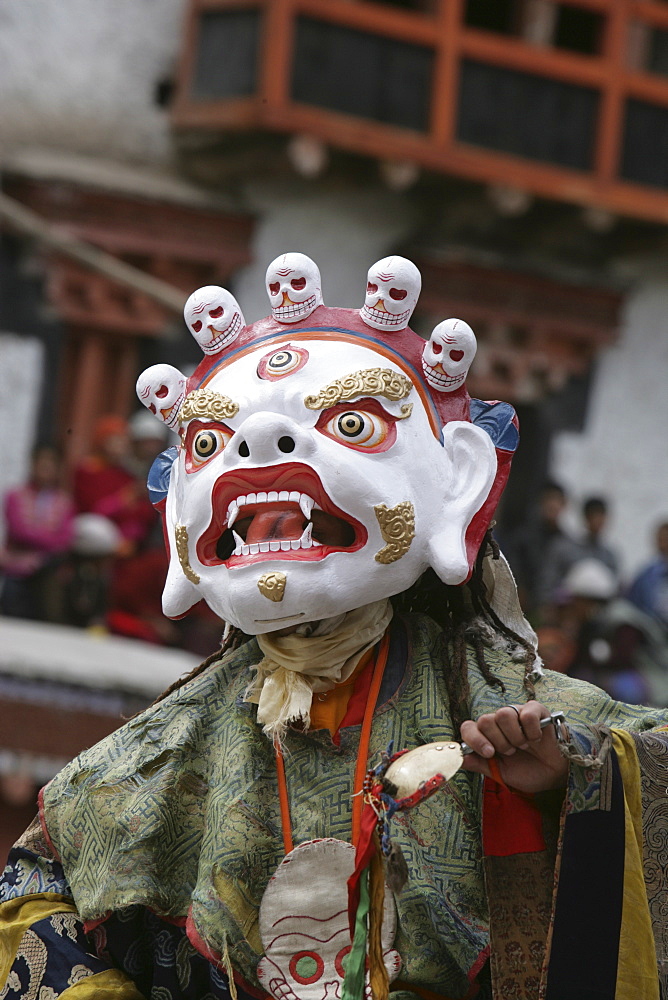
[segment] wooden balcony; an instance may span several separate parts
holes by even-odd
[[[657,0],[364,0],[190,0],[173,112],[175,129],[218,133],[240,130],[309,134],[334,147],[386,161],[410,161],[430,171],[522,189],[533,194],[659,222],[668,223],[668,4]]]

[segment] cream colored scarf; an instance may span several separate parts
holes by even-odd
[[[331,690],[335,685],[348,679],[364,654],[382,637],[392,617],[392,606],[387,598],[318,624],[310,635],[295,633],[277,638],[270,633],[256,637],[265,658],[253,668],[258,672],[245,693],[245,700],[258,704],[257,721],[263,724],[263,731],[274,740],[280,741],[289,723],[300,720],[308,728],[313,694]]]

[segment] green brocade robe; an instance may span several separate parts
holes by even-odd
[[[197,949],[216,962],[225,956],[247,984],[259,988],[255,970],[263,951],[258,930],[258,909],[265,887],[284,854],[274,751],[255,720],[256,708],[242,701],[251,666],[262,658],[253,640],[71,762],[43,791],[43,820],[82,919],[91,923],[132,904],[140,904],[169,919],[189,917],[188,932]],[[510,999],[538,997],[546,940],[554,925],[553,874],[558,848],[559,806],[552,795],[538,796],[545,849],[483,858],[481,831],[484,783],[479,775],[460,770],[447,789],[392,820],[393,838],[401,847],[409,869],[408,884],[397,898],[398,930],[395,946],[403,958],[401,982],[453,998],[464,997],[490,952],[496,996]],[[353,782],[361,726],[342,729],[340,746],[334,745],[328,731],[288,732],[285,765],[294,843],[328,836],[350,841]],[[391,742],[396,750],[454,737],[443,676],[440,630],[429,617],[415,615],[407,617],[408,651],[406,670],[395,694],[374,713],[368,761],[375,764]],[[668,713],[621,704],[584,682],[549,672],[536,683],[536,697],[552,710],[562,709],[583,753],[598,753],[601,724],[639,732],[668,723]],[[502,651],[486,650],[487,663],[505,686],[505,693],[485,682],[472,654],[469,663],[472,718],[526,698],[522,667]],[[598,772],[573,764],[563,816],[605,811],[605,788]],[[638,991],[632,1000],[655,995]],[[505,814],[512,825],[512,800]]]

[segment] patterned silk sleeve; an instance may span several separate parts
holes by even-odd
[[[39,823],[36,819],[11,851],[0,885],[0,972],[0,1000],[22,1000],[29,997],[38,1000],[74,999],[81,1000],[141,1000],[142,995],[125,975],[92,953],[60,864],[52,857],[43,837]]]

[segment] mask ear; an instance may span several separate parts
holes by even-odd
[[[195,583],[188,579],[180,560],[175,532],[176,520],[176,496],[180,489],[178,463],[174,462],[168,478],[169,486],[164,514],[166,542],[168,547],[169,566],[162,598],[163,613],[169,618],[176,619],[183,617],[201,598]]]
[[[434,571],[445,584],[458,585],[467,579],[469,571],[465,540],[467,530],[473,518],[485,502],[495,479],[497,468],[496,451],[488,433],[467,421],[450,421],[443,427],[443,443],[448,473],[440,523],[436,525],[429,543],[429,560]]]

